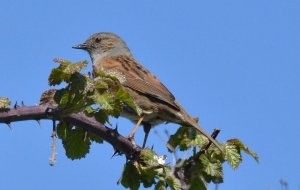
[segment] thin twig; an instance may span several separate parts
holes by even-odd
[[[215,184],[215,190],[218,190],[219,184]]]
[[[210,140],[209,143],[204,147],[202,147],[199,153],[199,155],[203,154],[207,149],[208,151],[208,149],[212,144],[212,143]],[[214,129],[213,133],[211,135],[212,138],[215,139],[216,139],[216,138],[220,132],[220,130],[218,129]]]
[[[50,162],[50,165],[53,166],[55,165],[56,159],[56,153],[57,155],[56,150],[56,137],[57,139],[56,134],[56,122],[57,121],[53,120],[53,128],[51,138],[52,136],[53,143],[51,147],[52,151]]]

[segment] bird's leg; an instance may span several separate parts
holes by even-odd
[[[151,124],[147,123],[143,123],[143,126],[145,134],[142,148],[146,148],[145,147],[149,133],[151,129]]]
[[[132,140],[133,139],[135,134],[137,130],[144,118],[144,116],[142,116],[138,121],[135,126],[132,130],[129,136],[129,139]]]

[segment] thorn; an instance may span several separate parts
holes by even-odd
[[[21,106],[25,106],[24,101],[21,101]]]
[[[118,135],[118,124],[117,122],[115,129],[112,130],[115,131]]]
[[[168,130],[166,130],[164,131],[168,138],[170,137],[170,134]]]
[[[119,153],[119,151],[115,150],[115,151],[111,157],[111,159]]]
[[[41,127],[41,123],[39,119],[36,120],[39,126],[40,127]]]
[[[17,103],[17,102],[16,100],[14,107],[15,110],[18,106]]]
[[[11,123],[9,122],[10,123],[6,123],[8,127],[9,127],[12,132],[13,129]]]
[[[115,151],[111,157],[111,159],[115,156],[119,156],[123,154],[123,153],[118,150],[113,146],[113,147]]]

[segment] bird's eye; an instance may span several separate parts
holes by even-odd
[[[96,43],[100,43],[101,42],[101,38],[96,38],[95,41]]]

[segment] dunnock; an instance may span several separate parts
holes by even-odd
[[[221,150],[221,149],[217,142],[200,127],[187,113],[180,105],[170,91],[150,72],[136,61],[130,51],[125,42],[121,38],[116,35],[111,33],[101,32],[102,33],[97,33],[88,38],[84,43],[73,47],[77,49],[82,49],[88,52],[93,62],[93,71],[96,76],[100,71],[116,77],[138,107],[142,112],[141,116],[128,106],[124,106],[121,116],[125,117],[137,123],[129,137],[133,138],[135,132],[140,124],[143,124],[145,132],[145,136],[143,146],[144,148],[151,127],[164,122],[173,122],[185,126],[194,128],[205,136],[216,146]]]

